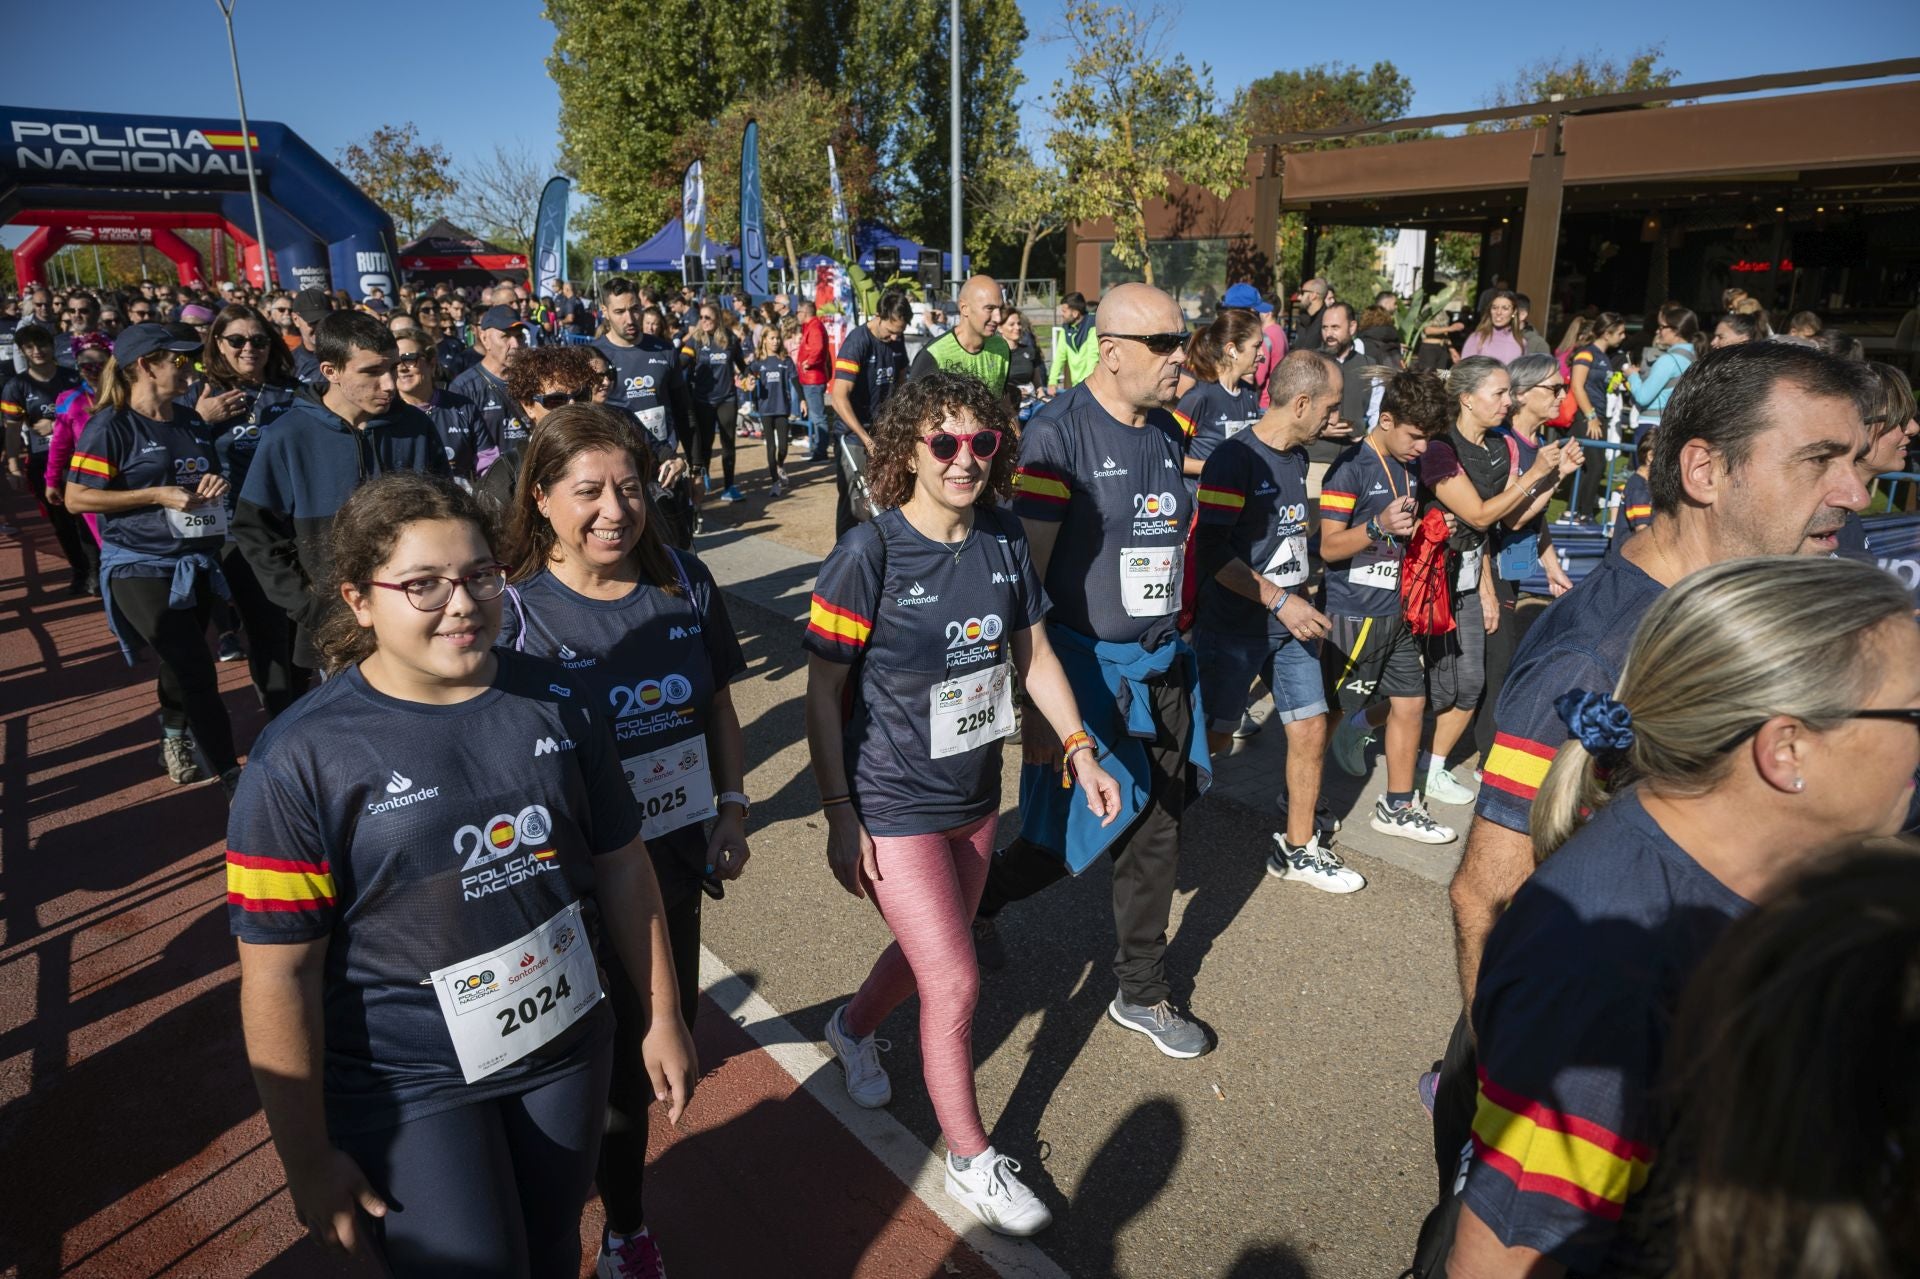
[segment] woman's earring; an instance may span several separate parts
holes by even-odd
[[[1805,788],[1805,781],[1804,777],[1795,777],[1793,789],[1797,793],[1803,792]]]

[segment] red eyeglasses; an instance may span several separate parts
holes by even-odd
[[[1002,441],[1002,432],[995,429],[982,429],[965,435],[958,435],[945,431],[938,431],[922,438],[935,459],[943,463],[950,463],[958,456],[963,440],[970,449],[976,459],[984,461],[994,457]]]

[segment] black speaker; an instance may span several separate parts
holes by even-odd
[[[882,245],[875,248],[873,254],[874,266],[873,275],[876,281],[883,282],[899,274],[901,263],[898,247],[891,245]]]
[[[936,252],[923,252],[918,260],[917,277],[925,295],[930,298],[942,292],[944,285],[941,257]]]
[[[683,260],[683,278],[689,282],[697,282],[705,279],[705,268],[703,259],[700,254],[686,254]]]

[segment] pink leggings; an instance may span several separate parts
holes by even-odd
[[[889,1013],[917,991],[921,997],[920,1038],[926,1087],[950,1151],[965,1159],[982,1153],[989,1145],[975,1097],[970,1035],[980,981],[970,928],[989,871],[997,814],[991,814],[966,825],[940,833],[906,837],[873,837],[880,879],[871,885],[874,900],[895,935],[848,1008],[845,1025],[857,1038],[872,1034]]]

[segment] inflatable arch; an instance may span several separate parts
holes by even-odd
[[[0,222],[38,222],[37,211],[82,209],[121,214],[172,213],[196,214],[215,219],[201,224],[251,237],[254,220],[248,193],[247,162],[237,121],[127,115],[0,106]],[[374,286],[394,292],[396,243],[392,220],[363,192],[284,124],[253,120],[250,131],[265,237],[282,288],[339,288],[362,300]],[[257,245],[250,259],[249,277],[259,280]]]

